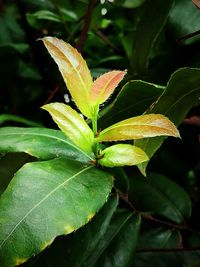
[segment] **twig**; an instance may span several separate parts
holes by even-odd
[[[121,52],[120,49],[113,44],[100,30],[95,30],[97,29],[94,30],[97,36],[102,39],[103,42],[110,46],[113,50],[117,52]]]
[[[43,105],[47,104],[47,103],[51,102],[52,99],[56,94],[59,90],[61,88],[58,86],[56,86],[51,92],[50,94],[46,100]]]
[[[80,33],[80,37],[77,43],[76,47],[79,52],[81,52],[82,49],[87,36],[88,31],[92,15],[92,13],[94,8],[95,2],[97,0],[90,0],[88,4],[88,6],[84,20],[84,23],[81,34]]]
[[[175,224],[165,221],[161,220],[150,215],[144,215],[143,213],[142,217],[147,220],[157,223],[168,226],[170,228],[174,229],[185,230],[191,232],[196,233],[199,232],[191,228],[186,225],[179,225]]]
[[[138,212],[144,220],[152,221],[152,222],[161,224],[173,229],[183,230],[194,233],[200,233],[199,231],[193,229],[186,225],[180,225],[176,224],[166,221],[153,217],[152,215],[146,214],[144,212],[138,211],[135,207],[128,199],[128,195],[124,195],[123,193],[118,190],[117,191],[119,195],[120,200],[121,199],[129,206],[133,213]]]
[[[184,36],[177,39],[176,42],[178,42],[178,43],[185,40],[189,39],[198,35],[200,35],[200,30],[193,32]]]
[[[189,118],[184,119],[183,123],[185,124],[194,125],[200,127],[200,116],[195,116],[197,115],[193,116],[192,116]]]

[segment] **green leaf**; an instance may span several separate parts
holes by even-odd
[[[70,235],[66,237],[61,240],[56,241],[44,257],[40,257],[37,262],[36,266],[44,266],[44,262],[47,261],[49,266],[64,266],[67,264],[68,267],[89,266],[88,263],[90,260],[92,255],[96,255],[97,253],[96,249],[105,237],[107,231],[114,213],[115,213],[118,203],[118,196],[111,196],[108,201],[100,211],[86,226],[82,228]]]
[[[90,106],[88,104],[88,94],[93,82],[91,75],[86,62],[78,51],[69,44],[65,42],[54,37],[46,37],[42,39],[45,46],[52,57],[56,63],[62,75],[67,87],[71,94],[77,106],[80,110],[82,114],[83,114],[87,117],[91,118]]]
[[[163,87],[153,84],[138,80],[134,80],[136,81],[131,81],[125,84],[113,102],[100,113],[101,118],[97,121],[100,128],[105,128],[112,124],[125,119],[135,116],[140,115],[145,112],[150,105],[158,98],[163,91]]]
[[[133,202],[137,209],[144,211],[149,212],[161,215],[179,224],[190,218],[191,214],[191,202],[188,195],[183,188],[168,178],[162,175],[151,173],[147,179],[141,176],[134,176],[130,181],[129,200]]]
[[[92,152],[93,141],[94,137],[93,131],[91,129],[82,117],[73,109],[69,106],[62,103],[49,103],[51,104],[44,105],[41,109],[47,110],[51,115],[53,119],[61,130],[62,131],[79,147],[87,152]]]
[[[118,144],[111,146],[103,150],[100,155],[100,158],[97,162],[103,166],[109,167],[122,166],[128,165],[127,166],[137,165],[137,164],[142,162],[148,160],[148,158],[144,151],[137,147],[129,144]]]
[[[42,127],[42,123],[41,125],[40,123],[29,120],[20,116],[9,114],[1,114],[0,117],[0,124],[2,124],[8,121],[12,121],[24,124],[28,126],[37,127]]]
[[[33,161],[33,158],[30,156],[24,153],[9,153],[0,157],[0,197],[7,187],[9,183],[12,179],[15,172],[21,168],[24,164],[28,162]]]
[[[153,46],[166,21],[173,3],[173,0],[164,1],[156,0],[146,0],[143,13],[139,23],[138,23],[134,39],[135,40],[133,50],[132,64],[136,72],[141,75],[145,74],[148,67],[149,60]]]
[[[158,113],[162,114],[166,116],[177,126],[181,123],[191,108],[199,103],[200,89],[200,69],[188,68],[182,68],[174,73],[169,81],[166,89],[161,96],[147,111],[147,113]],[[147,139],[136,140],[134,144],[137,146],[142,148],[147,154],[150,159],[161,145],[165,139],[162,137],[156,138],[151,139],[147,138]],[[138,166],[140,170],[144,175],[148,162],[143,163]]]
[[[87,153],[78,147],[67,138],[61,131],[49,129],[41,128],[31,128],[9,127],[0,128],[0,152],[24,152],[30,155],[44,160],[53,158],[61,156],[65,156],[71,159],[77,160],[83,162],[88,162],[93,159],[91,155]]]
[[[182,238],[179,232],[173,229],[167,230],[160,227],[159,229],[158,227],[154,229],[149,229],[144,231],[140,234],[139,239],[136,250],[136,253],[134,254],[133,261],[131,266],[136,267],[140,266],[141,267],[151,267],[160,266],[164,267],[175,266],[184,266],[183,261],[181,255],[176,252],[172,252],[168,251],[165,252],[160,250],[169,249],[179,248]]]
[[[137,214],[135,214],[125,220],[124,216],[126,212],[118,210],[113,219],[111,223],[106,236],[105,237],[105,241],[103,242],[105,250],[104,251],[96,263],[97,264],[85,265],[94,267],[96,266],[101,267],[107,266],[108,267],[114,267],[129,266],[138,240],[139,233],[141,221],[141,217]]]
[[[190,2],[192,1],[184,0],[176,0],[173,9],[171,10],[168,22],[168,26],[170,31],[170,35],[176,40],[186,35],[199,30],[200,21],[199,10]],[[180,43],[191,44],[200,40],[199,34],[198,36],[189,39]],[[187,10],[187,12],[184,11]]]
[[[112,176],[110,174],[98,169],[92,165],[84,166],[80,163],[63,158],[59,158],[50,161],[29,163],[25,165],[17,172],[14,178],[1,198],[0,205],[0,261],[4,267],[9,267],[17,265],[24,262],[33,255],[37,254],[51,244],[57,235],[69,234],[87,223],[103,205],[106,201],[111,190],[113,182]],[[26,239],[26,243],[21,241]]]
[[[51,11],[47,10],[40,10],[36,12],[31,14],[26,14],[27,18],[30,21],[39,20],[43,19],[41,20],[46,20],[60,23],[61,21],[60,17],[56,14]]]
[[[146,114],[148,115],[143,115],[130,118],[119,122],[103,130],[99,134],[95,139],[97,142],[108,141],[115,141],[124,140],[139,139],[148,137],[163,136],[167,136],[165,135],[176,137],[180,137],[179,133],[175,126],[168,118],[160,114]]]
[[[123,7],[128,8],[135,8],[140,6],[146,1],[144,0],[125,0],[124,4],[123,2]]]

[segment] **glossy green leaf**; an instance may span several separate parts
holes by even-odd
[[[115,267],[128,266],[132,265],[132,260],[134,252],[138,239],[141,221],[141,217],[137,214],[133,215],[122,224],[122,222],[119,216],[123,216],[123,212],[118,212],[118,215],[116,212],[116,217],[113,218],[113,223],[110,224],[110,229],[108,229],[108,233],[105,237],[104,245],[106,249],[102,254],[95,265],[90,265],[94,267],[96,266],[103,267],[105,266],[110,267]],[[109,244],[105,244],[107,240],[110,240]],[[118,226],[119,220],[121,222]],[[119,229],[116,228],[119,227]]]
[[[24,152],[30,155],[44,160],[53,158],[61,156],[65,156],[71,159],[77,160],[83,162],[88,162],[93,159],[91,155],[87,153],[77,146],[70,140],[60,131],[51,129],[39,128],[32,128],[10,127],[4,127],[0,129],[0,152]]]
[[[111,146],[103,150],[100,155],[100,159],[97,162],[103,166],[109,167],[122,166],[128,165],[126,166],[129,166],[136,165],[144,161],[148,160],[148,158],[144,151],[137,147],[129,144],[117,144],[112,146]]]
[[[125,210],[117,209],[118,199],[116,196],[112,196],[104,206],[100,212],[96,215],[92,221],[82,228],[68,236],[57,239],[48,250],[38,256],[34,262],[34,258],[29,264],[25,264],[26,267],[52,267],[59,266],[78,267],[80,266],[85,267],[108,266],[126,266],[133,254],[137,241],[140,228],[141,218],[138,214],[133,215],[129,212]]]
[[[161,96],[147,111],[147,113],[158,113],[162,114],[166,116],[177,126],[181,123],[189,111],[192,107],[199,104],[200,88],[200,69],[188,68],[180,69],[174,73],[169,81],[166,89]],[[165,139],[163,137],[159,137],[159,138],[135,140],[135,145],[141,147],[147,154],[151,158],[161,145]],[[142,173],[145,173],[148,162],[140,164],[139,168]]]
[[[79,147],[84,150],[88,152],[92,152],[93,141],[94,137],[93,131],[91,129],[82,117],[73,109],[69,106],[62,103],[49,103],[51,104],[44,105],[41,109],[47,110],[51,115],[53,119],[61,130],[62,131]]]
[[[176,40],[179,38],[186,36],[186,35],[199,30],[200,19],[199,15],[199,11],[192,3],[192,1],[182,0],[176,0],[173,9],[171,10],[168,22],[168,27],[170,31],[171,36]],[[200,40],[199,34],[198,36],[189,39],[185,41],[182,41],[181,44],[191,44]]]
[[[5,267],[9,267],[17,265],[26,261],[27,259],[43,250],[52,243],[56,236],[73,232],[88,222],[103,205],[106,201],[111,190],[113,182],[112,176],[110,174],[98,169],[92,165],[86,166],[77,162],[69,160],[65,158],[60,158],[49,161],[29,163],[25,165],[19,170],[1,198],[0,205],[0,262]]]
[[[115,213],[118,203],[118,196],[111,196],[108,201],[96,216],[85,226],[72,234],[54,242],[50,248],[43,257],[43,254],[38,260],[35,266],[44,267],[46,263],[50,267],[61,266],[76,267],[83,266],[81,267],[91,266],[87,264],[90,260],[92,255],[98,255],[96,250],[99,245],[104,239],[114,213]]]
[[[174,247],[179,249],[182,238],[180,234],[177,230],[166,229],[159,227],[151,229],[144,229],[140,234],[136,250],[136,252],[133,257],[132,265],[130,266],[137,267],[139,266],[144,267],[151,267],[160,266],[164,267],[173,266],[184,266],[182,256],[176,252],[173,252]],[[172,249],[172,251],[168,251],[168,249]],[[163,250],[166,249],[166,252]]]
[[[28,162],[33,161],[33,158],[30,156],[24,153],[9,153],[5,155],[1,155],[0,160],[0,197],[2,193],[3,193],[10,182],[12,180],[13,176],[17,170],[21,168],[24,164]]]
[[[142,81],[138,80],[134,80],[136,81],[131,81],[125,84],[113,102],[100,113],[101,118],[97,121],[100,128],[105,128],[112,124],[125,119],[135,116],[140,115],[145,112],[150,105],[158,98],[163,91],[163,87]]]
[[[100,142],[105,141],[113,141],[124,140],[139,139],[148,137],[163,136],[169,136],[180,137],[179,132],[171,121],[166,117],[160,114],[146,114],[148,115],[143,115],[130,118],[119,122],[107,128],[100,132],[98,136],[96,137],[96,141]]]
[[[182,187],[177,184],[168,178],[164,176],[157,174],[151,173],[148,177],[148,179],[141,176],[134,176],[130,181],[129,200],[133,202],[137,209],[155,214],[161,215],[177,223],[185,222],[185,220],[190,218],[191,214],[191,202],[189,197]]]
[[[171,8],[174,1],[172,0],[165,1],[155,0],[147,0],[145,3],[142,15],[139,23],[138,23],[134,39],[133,55],[132,60],[132,64],[136,73],[141,75],[145,74],[148,67],[149,60],[151,53],[151,51],[157,38],[163,27],[166,22],[168,16]]]
[[[88,94],[93,82],[90,72],[87,66],[86,62],[78,51],[69,44],[65,42],[54,37],[46,37],[42,39],[48,51],[54,60],[57,64],[65,82],[67,87],[71,94],[77,106],[83,114],[87,117],[91,118],[90,108],[88,104]]]

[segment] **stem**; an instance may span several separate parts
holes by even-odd
[[[96,0],[89,0],[88,5],[88,6],[84,20],[84,23],[81,34],[76,47],[79,52],[81,52],[82,49],[85,41],[87,37],[87,34],[89,29],[90,23],[92,16],[93,11],[95,4]]]
[[[94,136],[95,138],[97,134],[97,116],[95,116],[92,120],[92,125]],[[94,143],[93,147],[93,151],[97,159],[98,155],[98,143]]]

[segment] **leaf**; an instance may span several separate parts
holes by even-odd
[[[126,212],[118,210],[118,214],[117,211],[112,221],[105,237],[105,241],[103,242],[105,250],[103,252],[96,264],[90,265],[84,265],[89,266],[95,267],[96,266],[102,267],[106,266],[109,267],[113,267],[130,266],[131,262],[138,239],[140,228],[141,222],[141,218],[139,214],[134,214],[130,217],[125,220],[124,216]]]
[[[12,179],[15,172],[21,168],[24,164],[33,160],[33,158],[28,155],[24,153],[8,153],[8,154],[0,156],[0,197],[5,190]]]
[[[146,0],[125,0],[124,4],[123,2],[123,7],[128,8],[136,8],[142,5],[145,1]]]
[[[191,1],[183,0],[175,0],[175,4],[170,13],[169,19],[168,22],[168,28],[170,31],[171,38],[173,38],[175,42],[177,39],[197,31],[199,30],[200,19],[199,14],[199,10],[193,5],[192,5]],[[181,44],[192,44],[199,41],[200,40],[199,36],[195,36],[197,37],[190,38],[186,40],[182,40]],[[184,11],[187,10],[187,12]]]
[[[9,114],[1,114],[0,117],[0,124],[4,124],[3,123],[8,121],[12,121],[24,124],[28,126],[37,127],[42,127],[42,123],[41,125],[40,123],[29,120],[20,116]]]
[[[180,137],[178,131],[174,125],[169,119],[164,116],[160,114],[146,114],[148,115],[144,115],[138,116],[121,121],[105,129],[101,132],[99,134],[96,138],[96,142],[109,141],[127,140],[136,139],[140,139],[142,138],[167,135],[176,137]]]
[[[182,239],[180,232],[174,229],[166,229],[159,227],[155,228],[151,228],[144,231],[140,234],[139,239],[136,250],[136,253],[134,254],[133,261],[131,266],[136,267],[140,266],[143,267],[151,267],[160,266],[164,267],[173,266],[184,266],[183,261],[181,255],[176,252],[173,252],[173,249],[180,248],[180,244]],[[172,252],[169,251],[171,248]],[[166,249],[166,252],[163,250]]]
[[[90,104],[93,106],[99,105],[107,100],[113,92],[114,90],[122,79],[123,79],[125,74],[126,74],[126,71],[111,71],[102,75],[94,81],[91,89],[89,93],[89,96]]]
[[[161,215],[179,224],[190,218],[191,214],[191,202],[189,197],[185,190],[177,184],[168,178],[162,175],[152,173],[148,175],[149,180],[141,176],[134,176],[130,181],[129,200],[133,202],[137,209],[155,214]]]
[[[46,37],[42,39],[42,40],[48,51],[54,60],[57,64],[62,75],[66,85],[72,96],[77,106],[83,114],[87,117],[91,118],[90,109],[88,105],[88,95],[90,90],[92,86],[92,78],[90,72],[86,63],[79,52],[69,44],[65,42],[54,37]]]
[[[128,165],[127,166],[137,165],[137,164],[142,162],[148,160],[148,158],[144,151],[137,147],[129,144],[118,144],[111,146],[103,150],[100,155],[100,159],[97,162],[103,166],[109,167],[122,166]]]
[[[110,125],[119,121],[135,116],[140,115],[145,112],[150,105],[158,98],[163,91],[163,87],[153,84],[138,80],[134,80],[129,82],[124,85],[119,93],[113,102],[107,107],[101,111],[100,116],[101,116],[98,122],[99,127],[102,128],[108,127]]]
[[[161,96],[147,111],[147,113],[160,113],[166,116],[177,126],[181,123],[191,108],[199,103],[200,89],[200,69],[190,68],[182,68],[175,72],[171,77],[169,81],[166,89]],[[135,141],[135,145],[142,148],[147,154],[150,159],[162,144],[164,140],[163,136],[158,138],[148,139],[143,139]],[[143,163],[138,166],[140,170],[144,175],[148,162]]]
[[[46,267],[44,266],[53,267],[57,266],[80,267],[108,266],[105,264],[112,264],[116,267],[121,266],[127,266],[127,263],[132,256],[136,245],[141,223],[141,217],[137,214],[133,215],[130,211],[117,209],[118,199],[116,196],[112,196],[104,206],[100,212],[96,215],[92,221],[82,228],[70,235],[56,239],[52,246],[37,258],[25,266],[30,267]]]
[[[62,131],[78,146],[87,152],[92,152],[92,148],[94,136],[93,132],[91,129],[82,117],[73,109],[69,106],[62,103],[49,103],[51,104],[44,105],[41,109],[47,110],[51,115],[53,119],[61,130]]]
[[[24,152],[32,156],[45,160],[50,159],[61,156],[65,156],[71,159],[77,160],[83,162],[88,162],[94,158],[91,155],[87,153],[73,143],[60,131],[51,129],[39,128],[32,128],[10,127],[4,127],[0,129],[0,152]]]
[[[158,36],[167,20],[169,13],[174,1],[172,0],[165,1],[155,0],[147,0],[144,5],[143,13],[139,22],[137,26],[136,32],[134,38],[134,45],[133,50],[132,65],[137,73],[141,75],[145,74],[146,70],[147,70],[152,49]]]
[[[106,201],[111,190],[113,182],[112,176],[110,174],[98,169],[92,165],[84,166],[80,163],[63,158],[59,158],[50,161],[29,163],[25,165],[17,172],[14,178],[1,198],[0,207],[0,261],[4,267],[10,267],[24,263],[27,259],[43,250],[52,243],[56,236],[73,232],[88,222],[103,205]]]
[[[36,19],[41,20],[45,20],[61,23],[62,21],[60,17],[56,14],[51,11],[47,10],[40,10],[31,14],[26,14],[28,20],[33,19],[38,20]]]

